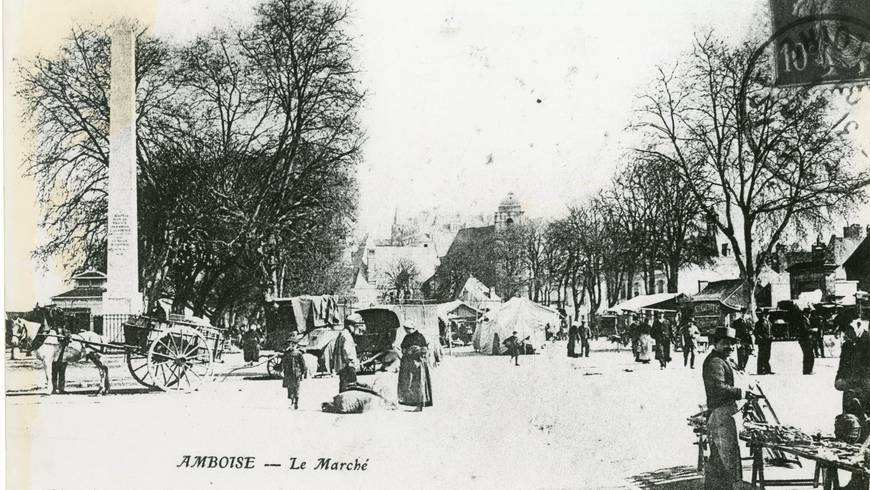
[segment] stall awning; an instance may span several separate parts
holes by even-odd
[[[637,312],[643,309],[677,310],[677,304],[685,295],[681,293],[660,293],[654,294],[637,296],[622,302],[607,310],[619,314],[624,314],[630,312]]]

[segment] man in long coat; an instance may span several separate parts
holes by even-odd
[[[859,417],[862,422],[870,418],[870,332],[868,332],[868,320],[855,319],[843,328],[844,338],[838,369],[835,380],[835,388],[844,393],[843,398],[844,411],[850,412]],[[870,431],[865,430],[864,438]],[[857,405],[852,401],[857,400]]]
[[[586,322],[584,319],[579,330],[579,334],[581,342],[581,351],[580,355],[585,357],[589,357],[590,349],[590,342],[592,335],[591,329]]]
[[[742,471],[736,423],[733,417],[738,411],[736,401],[755,396],[750,392],[746,392],[734,386],[734,369],[729,358],[737,341],[735,329],[727,327],[718,327],[714,335],[714,348],[704,361],[702,374],[705,388],[708,414],[707,428],[711,452],[704,470],[705,490],[718,490],[740,488],[742,480]]]
[[[347,389],[356,384],[356,370],[358,367],[358,359],[354,337],[360,325],[363,324],[363,318],[358,314],[351,314],[345,320],[345,327],[335,339],[333,348],[332,363],[333,370],[339,375],[339,393],[346,391]]]
[[[756,340],[758,347],[757,370],[757,374],[762,375],[774,374],[771,369],[770,362],[772,342],[772,326],[766,312],[761,311],[755,328]]]

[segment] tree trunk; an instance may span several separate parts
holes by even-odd
[[[669,269],[668,274],[668,293],[678,293],[679,266],[679,260],[672,258],[668,265]]]

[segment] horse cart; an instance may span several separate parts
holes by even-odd
[[[166,391],[190,391],[196,389],[212,375],[212,363],[222,357],[224,343],[222,329],[215,327],[200,319],[174,319],[167,321],[141,316],[130,317],[123,324],[123,337],[121,341],[110,341],[93,331],[69,332],[66,313],[60,307],[39,307],[28,314],[12,320],[15,327],[26,332],[24,336],[28,341],[28,351],[34,352],[43,365],[51,393],[64,392],[66,363],[90,359],[100,372],[100,394],[109,391],[108,367],[101,362],[99,354],[124,353],[129,372],[137,382],[146,387]]]
[[[124,350],[129,371],[133,378],[143,386],[164,391],[193,391],[212,375],[213,362],[221,359],[224,344],[222,330],[206,323],[191,320],[167,321],[140,316],[132,318],[123,324],[124,336],[123,344],[113,343],[108,346]]]

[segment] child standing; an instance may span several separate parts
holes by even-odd
[[[287,389],[288,398],[292,403],[293,409],[298,409],[299,396],[301,381],[305,377],[306,369],[303,354],[299,347],[299,339],[295,336],[288,339],[288,346],[284,351],[282,359],[283,379],[282,386]]]

